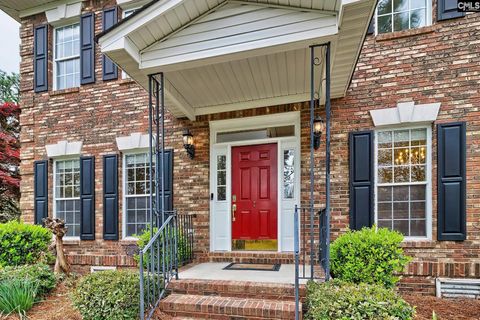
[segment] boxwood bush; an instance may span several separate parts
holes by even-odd
[[[191,249],[188,243],[187,237],[185,236],[180,228],[177,228],[176,232],[177,236],[177,248],[178,246],[177,258],[178,264],[181,265],[189,261],[187,260],[191,255]],[[135,236],[139,239],[137,242],[139,249],[143,249],[147,245],[151,238],[150,235],[150,229],[146,228],[142,234]],[[170,263],[170,259],[169,252],[167,252],[166,257],[166,264]],[[175,230],[174,228],[169,228],[166,232],[172,235]],[[146,256],[144,262],[145,266],[148,262],[150,257]],[[137,254],[134,258],[138,264],[139,260],[139,255]],[[158,228],[154,228],[153,233],[155,234],[158,230]]]
[[[13,280],[25,280],[30,282],[37,287],[37,296],[40,297],[45,295],[51,291],[55,287],[56,283],[56,278],[53,272],[49,266],[44,264],[35,264],[37,265],[8,266],[0,269],[0,282],[8,281]]]
[[[48,247],[52,240],[52,235],[50,231],[40,226],[26,224],[15,221],[11,221],[4,224],[0,224],[0,267],[11,265],[16,266],[16,265],[31,264],[37,263],[42,256],[47,252]]]
[[[83,277],[78,283],[72,294],[72,299],[74,306],[78,309],[84,320],[101,320],[105,319],[114,320],[122,320],[137,319],[139,315],[139,304],[140,294],[138,273],[130,271],[103,271],[89,274]]]
[[[307,312],[305,318],[310,320],[359,319],[395,319],[402,320],[413,319],[416,311],[392,289],[386,288],[380,285],[370,284],[356,284],[345,282],[338,280],[322,283],[309,282],[307,286],[307,298],[306,296]]]
[[[388,288],[394,286],[399,280],[397,274],[403,270],[411,258],[405,255],[400,245],[403,239],[402,235],[395,231],[391,231],[385,228],[378,229],[378,231],[375,226],[371,228],[364,228],[359,231],[348,231],[337,238],[331,245],[331,270],[334,277],[346,281],[356,283],[361,283],[380,284]]]

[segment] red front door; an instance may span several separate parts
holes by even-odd
[[[232,213],[232,240],[258,240],[277,239],[277,144],[269,144],[235,147],[232,148],[232,211],[236,208],[235,212]]]

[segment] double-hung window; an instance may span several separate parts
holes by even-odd
[[[70,25],[56,28],[55,30],[54,45],[54,51],[55,89],[60,90],[80,86],[80,27],[79,23]]]
[[[430,24],[431,16],[431,4],[432,0],[380,0],[377,6],[376,19],[377,33],[379,34],[418,28],[425,26]]]
[[[430,174],[431,170],[430,147],[430,128],[415,128],[413,129],[384,130],[376,132],[376,218],[378,227],[384,227],[401,232],[405,237],[418,238],[429,237],[430,227]]]
[[[73,160],[59,160],[55,161],[54,170],[54,184],[55,182],[54,195],[55,217],[64,220],[67,228],[68,228],[66,236],[69,237],[80,237],[80,162],[77,158]]]
[[[125,199],[124,206],[125,210],[124,225],[124,237],[133,237],[142,233],[146,228],[150,221],[149,206],[150,182],[149,153],[139,153],[137,154],[129,154],[125,155],[125,168],[124,181]]]

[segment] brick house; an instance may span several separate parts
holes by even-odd
[[[148,74],[165,72],[165,186],[163,206],[193,215],[195,256],[198,261],[293,261],[293,213],[295,205],[307,206],[310,200],[310,44],[332,43],[331,82],[331,186],[330,223],[332,240],[347,229],[375,224],[400,231],[405,235],[404,248],[414,258],[405,273],[401,286],[434,294],[436,278],[480,278],[480,216],[478,163],[480,159],[479,78],[480,15],[457,13],[452,0],[428,0],[380,1],[376,10],[374,0],[340,1],[188,1],[70,0],[46,1],[0,0],[0,8],[21,22],[21,175],[21,206],[24,221],[37,224],[46,215],[64,218],[70,229],[65,244],[69,260],[78,267],[103,266],[134,267],[135,238],[148,224],[149,164],[149,90]],[[325,206],[325,134],[321,135],[320,148],[314,152],[314,205],[319,208]],[[326,118],[323,74],[313,81],[321,107],[315,106],[315,116]],[[185,128],[193,137],[194,157],[184,148]],[[326,63],[323,49],[318,49],[314,65],[323,68]],[[246,212],[254,211],[258,200],[259,211],[252,219]]]

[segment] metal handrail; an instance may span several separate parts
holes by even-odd
[[[140,284],[140,319],[145,319],[145,306],[149,311],[146,319],[151,318],[159,302],[165,295],[167,285],[174,277],[178,279],[178,254],[177,213],[173,211],[145,246],[139,252]]]

